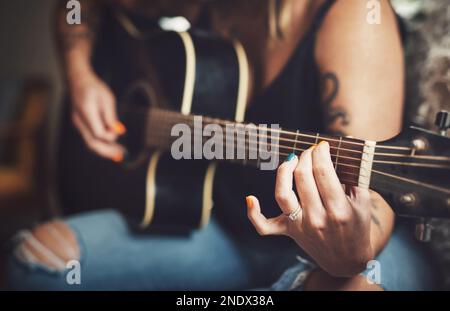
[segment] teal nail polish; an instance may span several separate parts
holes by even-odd
[[[285,161],[288,162],[286,161],[291,161],[292,160],[296,157],[295,153],[290,153],[287,157]]]

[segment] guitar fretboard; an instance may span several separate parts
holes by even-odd
[[[222,133],[220,137],[216,137],[216,143],[213,149],[220,160],[238,162],[244,165],[254,165],[260,167],[263,162],[268,160],[268,156],[278,156],[280,164],[291,153],[298,155],[312,146],[324,141],[329,143],[331,156],[335,169],[340,180],[344,184],[368,187],[370,180],[370,167],[363,165],[366,157],[370,155],[365,141],[346,137],[333,136],[301,131],[293,131],[281,129],[273,129],[251,124],[244,124],[202,116],[186,115],[173,111],[152,108],[149,113],[146,132],[146,141],[145,145],[149,148],[156,148],[168,150],[179,137],[180,133],[172,134],[172,130],[176,126],[183,129],[189,129],[190,141],[190,150],[192,154],[192,159],[201,158],[203,149],[210,138],[218,132]]]

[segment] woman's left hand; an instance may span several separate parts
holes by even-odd
[[[295,240],[300,247],[310,255],[323,270],[336,277],[348,277],[353,276],[364,270],[367,262],[374,258],[375,253],[371,241],[371,200],[369,190],[356,187],[347,187],[346,192],[339,180],[330,156],[330,148],[328,142],[324,142],[312,147],[301,154],[300,158],[292,156],[290,160],[283,163],[278,170],[275,191],[275,198],[283,213],[277,217],[268,219],[262,214],[259,203],[256,197],[252,196],[247,197],[248,217],[260,235],[286,235]],[[299,213],[294,221],[287,216],[296,211]],[[293,179],[299,197],[293,192]]]

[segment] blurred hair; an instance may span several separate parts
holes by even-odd
[[[432,1],[423,1],[419,11],[410,19],[406,21],[409,32],[409,37],[407,49],[407,69],[408,73],[407,90],[407,99],[409,104],[413,109],[407,112],[407,118],[414,123],[430,128],[434,121],[434,115],[441,109],[450,110],[450,10],[448,6],[448,0],[434,0]]]

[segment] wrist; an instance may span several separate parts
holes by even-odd
[[[369,262],[375,258],[375,253],[372,246],[370,244],[364,251],[360,251],[358,256],[349,256],[346,260],[337,262],[331,269],[327,270],[325,269],[331,276],[343,278],[350,278],[355,276],[359,274],[365,270],[367,266],[368,262]]]
[[[365,252],[363,252],[359,258],[355,258],[355,260],[353,263],[353,275],[350,276],[354,276],[357,275],[362,272],[367,268],[367,264],[376,257],[376,253],[373,247],[372,243],[369,244]]]
[[[88,56],[77,52],[78,51],[69,51],[65,56],[65,72],[68,83],[71,86],[83,80],[87,77],[93,76],[94,72]]]

